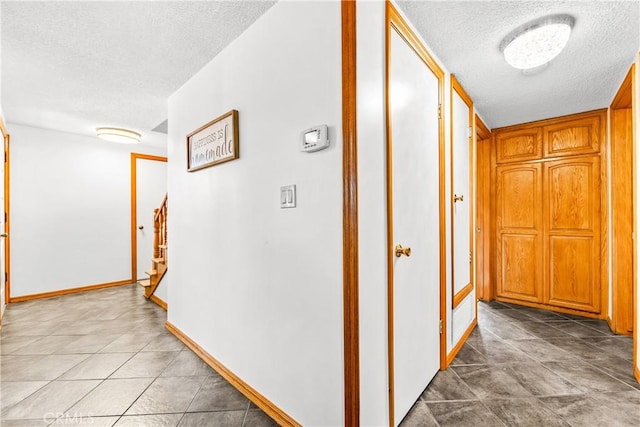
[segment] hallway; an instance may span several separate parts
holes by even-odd
[[[58,425],[77,426],[238,426],[271,426],[276,424],[257,408],[164,328],[167,313],[154,303],[143,298],[142,289],[135,284],[101,290],[9,305],[6,310],[0,335],[0,380],[1,427]]]
[[[0,336],[2,426],[88,425],[97,426],[270,426],[275,424],[164,328],[166,313],[155,304],[142,298],[140,287],[129,285],[120,287],[17,304],[8,306]],[[637,426],[640,418],[640,386],[632,376],[632,339],[628,337],[611,335],[605,322],[500,303],[478,303],[479,324],[449,369],[438,374],[404,421],[404,426]]]
[[[578,426],[590,427],[611,426],[638,426],[640,422],[640,386],[633,376],[631,337],[612,335],[605,321],[597,320],[495,302],[487,303],[478,302],[478,325],[448,370],[439,372],[414,406],[401,425],[405,427],[412,426]]]

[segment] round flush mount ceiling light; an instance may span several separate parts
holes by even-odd
[[[553,15],[533,21],[517,29],[504,38],[500,45],[500,49],[503,53],[507,63],[515,68],[523,70],[539,67],[555,58],[564,48],[568,41],[575,19],[569,15]]]
[[[100,127],[96,129],[97,137],[109,141],[113,142],[130,144],[139,143],[141,139],[141,134],[127,129],[110,127]]]

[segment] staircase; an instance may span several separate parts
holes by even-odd
[[[151,269],[145,272],[150,278],[137,282],[145,288],[145,298],[151,298],[165,274],[167,270],[167,197],[166,194],[160,206],[160,207],[154,210],[154,233],[153,256]]]

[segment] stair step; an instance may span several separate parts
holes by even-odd
[[[165,261],[165,259],[161,257],[159,258],[154,258],[152,261],[155,263],[164,263]]]
[[[148,274],[146,275],[152,276],[157,274],[157,270],[153,269],[150,270],[146,271],[145,270],[145,274]]]
[[[158,245],[159,248],[166,249],[167,247],[167,245]]]
[[[146,288],[147,287],[151,286],[150,279],[146,279],[138,281],[138,284]]]

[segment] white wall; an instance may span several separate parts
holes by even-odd
[[[361,424],[365,426],[388,425],[389,410],[388,406],[387,303],[386,173],[385,104],[384,96],[385,32],[385,5],[383,1],[358,2],[357,13],[357,28],[358,166],[359,233],[360,279],[360,377]],[[451,219],[450,204],[447,203],[446,220],[447,226],[446,271],[447,305],[447,352],[451,351],[475,317],[475,289],[455,310],[452,310],[451,273]],[[445,114],[446,193],[445,200],[451,200],[450,178],[450,73],[431,51],[432,56],[446,72],[443,110]]]
[[[339,2],[279,2],[174,94],[169,98],[169,181],[170,279],[168,320],[229,369],[297,421],[310,426],[335,426],[343,424],[342,216],[341,166],[341,19]],[[187,174],[185,135],[216,117],[234,108],[239,111],[240,159]],[[312,154],[299,152],[300,131],[322,123],[330,126],[331,148]],[[296,184],[299,202],[296,209],[279,209],[279,186]]]
[[[162,150],[142,146],[120,145],[90,137],[8,123],[11,130],[11,206],[11,297],[22,296],[124,280],[131,278],[130,231],[130,151],[163,155]]]

